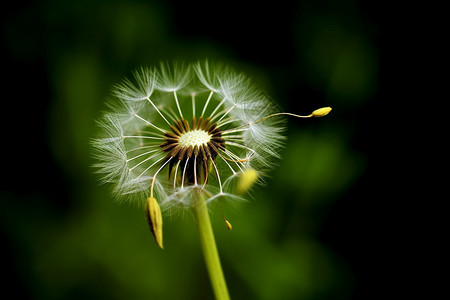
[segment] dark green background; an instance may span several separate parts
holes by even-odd
[[[255,188],[249,203],[238,209],[224,209],[234,229],[227,232],[219,210],[212,214],[213,225],[232,299],[365,299],[379,290],[378,270],[380,237],[376,235],[377,224],[376,211],[379,201],[374,195],[378,184],[375,136],[378,129],[374,107],[379,100],[379,17],[374,5],[361,1],[315,1],[263,2],[247,6],[241,1],[196,3],[189,1],[134,1],[51,1],[15,2],[1,11],[2,71],[2,143],[3,171],[0,194],[0,230],[2,242],[2,294],[35,299],[212,299],[212,293],[203,260],[194,221],[190,214],[165,219],[164,238],[166,250],[162,251],[156,246],[148,229],[143,211],[133,206],[119,205],[111,200],[109,187],[100,186],[93,173],[89,142],[96,132],[94,120],[99,117],[112,87],[140,65],[156,65],[161,61],[183,60],[189,62],[207,58],[211,61],[223,61],[248,74],[279,104],[283,111],[307,115],[317,107],[333,106],[332,114],[322,119],[289,119],[286,148],[280,150],[283,158],[264,187]]]

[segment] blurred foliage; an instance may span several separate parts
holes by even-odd
[[[27,96],[14,108],[26,122],[13,131],[29,135],[34,147],[25,149],[20,142],[6,155],[25,159],[5,163],[11,172],[1,191],[0,222],[8,273],[4,290],[32,299],[212,299],[212,293],[203,260],[193,218],[190,214],[166,218],[164,230],[165,250],[161,251],[155,244],[147,226],[143,211],[111,201],[108,187],[100,186],[92,173],[89,141],[96,133],[95,120],[100,114],[111,87],[138,66],[155,64],[159,61],[209,59],[229,62],[250,75],[287,111],[307,114],[321,106],[333,106],[333,111],[327,118],[310,120],[289,120],[287,148],[281,150],[283,158],[263,187],[255,188],[250,203],[236,210],[224,208],[227,218],[233,225],[233,231],[227,231],[218,208],[212,215],[218,246],[232,299],[352,299],[358,292],[358,270],[350,259],[352,245],[338,244],[353,241],[353,236],[343,235],[333,228],[352,228],[351,220],[356,211],[333,210],[340,205],[359,200],[345,198],[364,176],[370,156],[364,131],[368,121],[362,121],[359,114],[376,98],[378,73],[377,26],[365,8],[358,1],[302,1],[274,7],[263,4],[248,9],[237,3],[218,4],[214,7],[161,1],[54,1],[48,0],[15,5],[2,13],[2,51],[11,59],[10,98]],[[23,90],[20,76],[30,81]],[[15,141],[17,136],[13,133],[8,137]],[[24,179],[29,171],[33,179]]]

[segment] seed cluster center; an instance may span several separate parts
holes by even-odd
[[[206,145],[211,139],[211,135],[206,132],[202,130],[193,130],[183,134],[179,139],[179,145],[182,147],[188,147],[192,145],[193,147],[197,146]]]
[[[184,178],[184,184],[188,185],[197,184],[202,182],[206,184],[210,167],[210,164],[214,164],[218,155],[220,155],[219,151],[225,151],[225,141],[222,137],[222,131],[217,127],[217,123],[212,123],[209,118],[204,119],[201,115],[197,120],[194,116],[191,123],[184,119],[174,121],[174,125],[170,126],[172,132],[168,131],[164,133],[164,141],[160,146],[167,154],[162,163],[164,166],[168,162],[169,170],[169,178],[171,177],[173,168],[183,170],[181,178]]]

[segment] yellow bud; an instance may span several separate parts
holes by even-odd
[[[253,169],[246,169],[240,176],[236,189],[237,193],[242,194],[243,194],[248,191],[257,180],[258,178],[258,173]]]
[[[156,198],[152,197],[148,197],[147,199],[145,212],[148,224],[151,231],[154,236],[156,242],[158,246],[162,249],[163,249],[162,226],[162,216],[160,208]]]
[[[225,219],[226,226],[228,230],[232,230],[232,226],[230,222],[229,221]]]
[[[331,107],[322,107],[324,108],[320,108],[313,111],[312,114],[313,117],[322,117],[327,115],[332,109]]]

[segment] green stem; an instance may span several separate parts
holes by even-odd
[[[199,193],[195,200],[194,208],[194,212],[197,222],[201,243],[206,265],[208,270],[213,290],[217,300],[228,300],[230,299],[228,291],[222,269],[213,232],[210,219],[209,214],[204,197]]]

